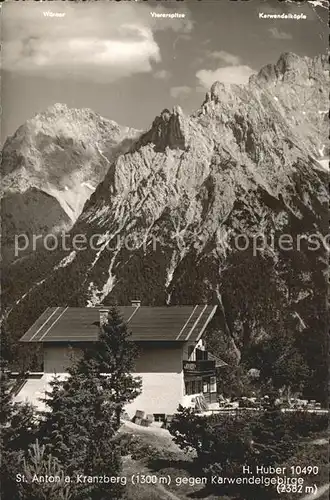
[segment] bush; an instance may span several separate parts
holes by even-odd
[[[327,430],[329,422],[328,414],[321,414],[311,413],[307,411],[301,411],[297,412],[283,413],[283,418],[286,422],[288,428],[292,434],[299,436],[306,437],[312,434],[322,432]]]
[[[251,429],[247,421],[240,418],[223,417],[221,421],[216,423],[214,419],[196,415],[191,409],[179,407],[178,413],[175,416],[169,428],[176,444],[185,451],[194,450],[197,455],[197,460],[205,474],[210,475],[215,473],[228,476],[233,475],[239,467],[241,473],[241,468],[242,464],[247,463],[253,454]]]
[[[193,409],[189,408],[184,408],[180,405],[177,414],[174,415],[171,423],[169,424],[168,429],[172,436],[175,443],[184,451],[195,451],[199,455],[206,447],[206,442],[208,438],[210,430],[210,421],[205,417],[196,415]]]
[[[158,458],[159,450],[153,446],[145,442],[138,437],[130,434],[122,434],[118,436],[117,442],[121,451],[121,455],[124,456],[131,455],[132,459],[137,460],[149,460],[154,458]]]
[[[270,406],[263,414],[254,425],[253,432],[254,448],[258,451],[258,456],[256,465],[261,464],[265,466],[271,465],[269,466],[279,465],[290,457],[295,451],[297,447],[297,442],[296,437],[290,430],[287,420],[281,411],[274,406]]]
[[[75,496],[73,492],[73,488],[69,482],[65,482],[65,476],[63,468],[57,459],[45,453],[45,446],[39,444],[37,439],[29,450],[28,457],[23,459],[23,471],[26,481],[20,483],[20,487],[24,500],[43,500],[47,498],[47,500],[73,500]],[[44,477],[51,476],[61,479],[57,482],[41,482],[33,480],[36,477]]]
[[[231,417],[226,415],[215,415],[210,417],[198,416],[190,409],[180,407],[171,424],[169,430],[176,444],[183,450],[194,450],[196,454],[196,465],[206,477],[217,476],[232,478],[242,477],[242,465],[249,465],[254,472],[256,466],[279,466],[286,462],[297,453],[299,446],[299,436],[327,428],[325,416],[312,415],[306,412],[290,414],[283,413],[271,403],[269,408],[262,414]],[[232,494],[237,498],[244,498],[244,500],[266,500],[276,498],[276,494],[272,487],[235,485],[209,485],[219,494]]]
[[[36,420],[32,406],[25,404],[14,403],[9,378],[8,364],[0,358],[0,393],[1,399],[0,426],[0,433],[1,437],[0,444],[0,483],[1,487],[0,496],[4,499],[17,500],[19,496],[18,484],[15,476],[21,472],[20,462],[30,443],[34,441],[37,430]]]

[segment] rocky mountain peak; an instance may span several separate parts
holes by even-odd
[[[217,81],[211,86],[210,91],[207,92],[201,109],[205,112],[207,112],[215,107],[219,105],[223,108],[228,104],[232,104],[236,99],[236,94],[239,87],[238,85],[221,82]]]
[[[165,109],[155,118],[149,131],[143,135],[137,145],[139,147],[149,144],[153,144],[156,151],[164,151],[167,147],[171,149],[180,149],[185,150],[189,141],[189,120],[184,114],[180,106],[175,106],[171,111]]]
[[[40,114],[44,115],[51,114],[65,113],[69,112],[69,110],[68,106],[64,103],[55,103],[47,108],[47,109]]]
[[[326,55],[320,55],[314,58],[303,57],[291,52],[287,52],[281,54],[278,60],[275,64],[268,64],[262,68],[256,75],[252,75],[249,80],[250,84],[276,84],[278,81],[291,84],[296,83],[304,85],[310,84],[310,79],[322,81],[327,76],[325,72],[328,70],[328,63]]]
[[[31,121],[35,123],[40,121],[43,126],[47,123],[51,123],[55,126],[58,127],[62,126],[62,133],[71,133],[69,126],[70,121],[83,127],[80,132],[81,136],[84,132],[84,126],[90,126],[90,122],[93,122],[96,129],[100,131],[107,128],[107,132],[111,128],[114,133],[120,134],[122,130],[128,127],[123,127],[114,121],[104,117],[89,108],[71,108],[64,103],[55,103],[36,115]]]
[[[284,80],[288,80],[291,78],[305,78],[309,76],[308,67],[308,63],[306,59],[301,57],[296,54],[289,52],[281,54],[275,66],[278,75],[281,75]]]
[[[228,100],[232,87],[236,87],[230,84],[217,81],[212,85],[212,86],[208,95],[210,100],[212,100],[216,102],[224,101]]]
[[[5,142],[2,152],[1,172],[2,178],[1,193],[4,224],[3,244],[10,247],[14,234],[51,233],[69,229],[80,214],[85,203],[105,176],[111,162],[121,154],[126,152],[140,135],[140,131],[121,126],[89,109],[75,109],[61,103],[56,103],[27,121]]]

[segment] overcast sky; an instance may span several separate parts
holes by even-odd
[[[327,50],[327,14],[325,9],[308,4],[301,7],[288,3],[284,4],[277,1],[252,0],[248,2],[224,0],[191,0],[183,2],[169,0],[161,2],[136,0],[117,2],[107,0],[87,3],[59,2],[6,2],[2,4],[2,77],[1,102],[3,110],[2,119],[2,141],[30,117],[57,102],[66,103],[69,107],[89,108],[121,124],[138,128],[147,128],[162,109],[178,104],[188,113],[199,107],[207,90],[215,80],[239,83],[245,83],[249,76],[268,63],[274,63],[282,52],[291,51],[301,55],[314,56]],[[280,13],[286,12],[304,13],[308,19],[294,20],[268,20],[259,18],[259,12]],[[186,17],[171,18],[152,17],[153,12],[159,13],[178,13]],[[45,12],[60,13],[62,17],[46,16]]]

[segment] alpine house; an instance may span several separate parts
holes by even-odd
[[[141,410],[158,418],[175,412],[179,404],[186,406],[191,405],[194,396],[203,394],[208,403],[217,402],[216,368],[224,364],[206,350],[203,336],[218,306],[201,305],[189,306],[167,306],[161,307],[141,306],[140,301],[134,301],[131,305],[117,308],[131,333],[131,340],[138,345],[140,354],[135,363],[135,374],[142,378],[142,393],[125,409],[131,418],[137,410]],[[43,407],[40,399],[49,388],[49,383],[55,374],[61,378],[67,376],[67,369],[85,346],[97,340],[101,325],[106,321],[109,308],[101,307],[90,308],[60,307],[48,307],[22,338],[21,342],[42,344],[43,353],[43,372],[39,374],[30,374],[15,398],[19,401],[27,400],[39,408]]]

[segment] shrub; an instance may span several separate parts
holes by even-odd
[[[311,413],[307,411],[299,411],[295,412],[285,413],[284,412],[283,417],[290,432],[299,436],[307,437],[311,434],[322,432],[327,430],[329,422],[328,414],[321,414]]]
[[[169,428],[175,442],[182,450],[193,450],[197,453],[196,464],[206,477],[217,476],[232,478],[242,477],[242,465],[251,465],[251,472],[258,466],[277,466],[285,462],[297,452],[298,446],[297,432],[294,428],[299,417],[302,421],[301,426],[304,430],[324,427],[324,419],[319,419],[316,424],[306,415],[294,418],[283,413],[272,404],[262,415],[239,416],[216,415],[209,417],[195,415],[193,410],[180,407],[175,415]],[[245,485],[231,485],[225,486],[216,484],[211,486],[218,494],[233,494],[245,500],[266,500],[275,498],[273,487]]]
[[[196,452],[198,461],[205,474],[214,474],[216,469],[218,474],[227,475],[232,475],[237,468],[241,468],[242,463],[247,463],[253,453],[252,444],[252,433],[247,421],[240,418],[223,417],[221,421],[216,423],[211,418],[195,415],[191,409],[179,407],[178,412],[170,425],[169,430],[178,446],[185,451],[192,450]]]
[[[23,459],[23,472],[25,481],[20,483],[20,487],[23,500],[74,500],[75,496],[70,482],[65,482],[63,469],[58,460],[50,455],[46,455],[44,445],[39,445],[38,439],[29,450],[28,457]],[[42,478],[46,476],[52,476],[60,479],[53,482],[48,481],[40,482],[36,478]]]

